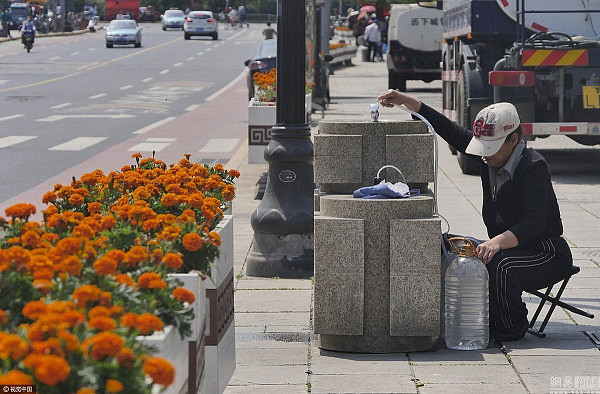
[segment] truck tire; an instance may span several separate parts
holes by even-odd
[[[467,100],[468,94],[466,84],[466,76],[464,70],[460,71],[457,86],[457,110],[458,124],[463,127],[468,128],[467,121],[468,118],[467,113]],[[461,152],[457,152],[457,159],[460,167],[463,173],[469,175],[480,175],[480,163],[472,157]]]

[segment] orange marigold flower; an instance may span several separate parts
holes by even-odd
[[[120,381],[113,379],[107,379],[106,384],[106,391],[109,393],[117,393],[123,390],[124,386],[123,385]]]
[[[153,272],[148,272],[141,274],[137,281],[138,285],[141,289],[152,289],[154,288],[163,289],[168,285],[157,273]]]
[[[140,158],[144,157],[141,155],[142,154],[138,152],[138,153],[131,154],[133,155],[130,157],[135,158],[137,159]]]
[[[32,284],[35,288],[39,290],[45,295],[50,290],[54,288],[54,283],[51,281],[47,279],[34,279]]]
[[[66,272],[72,275],[78,275],[83,267],[81,260],[77,257],[73,255],[70,255],[63,258],[61,262],[60,268],[62,272]]]
[[[131,277],[127,274],[119,274],[121,273],[114,275],[114,279],[119,283],[126,284],[124,285],[130,286],[134,286],[134,283]]]
[[[224,171],[223,165],[221,163],[217,163],[213,168],[215,168],[213,169],[220,172]]]
[[[240,175],[239,171],[235,170],[236,169],[232,169],[228,171],[228,176],[234,178],[239,178],[240,176]]]
[[[99,202],[91,202],[87,204],[87,209],[90,214],[101,213],[102,208],[102,204]]]
[[[117,263],[121,263],[125,257],[125,252],[119,249],[112,249],[105,254],[105,256],[115,260]]]
[[[217,246],[221,245],[221,241],[220,234],[214,231],[212,231],[208,233],[208,235],[210,239],[215,246]]]
[[[177,287],[173,292],[172,294],[173,298],[179,301],[183,302],[192,303],[195,301],[195,297],[194,293],[188,290],[184,287]]]
[[[103,316],[110,317],[111,315],[111,311],[109,308],[102,306],[95,306],[88,311],[88,317],[92,318],[95,317]]]
[[[30,230],[25,232],[21,235],[21,245],[24,247],[34,248],[38,247],[40,241],[40,237],[36,231]]]
[[[74,310],[75,306],[75,304],[71,301],[67,301],[57,300],[59,301],[54,301],[48,304],[47,305],[47,312],[50,313],[65,313],[63,312]]]
[[[13,385],[33,385],[33,378],[29,375],[22,372],[18,370],[12,370],[7,373],[3,375],[0,375],[0,385],[8,386]]]
[[[164,239],[170,241],[172,241],[178,238],[181,232],[181,228],[171,225],[169,225],[159,234],[157,236],[158,239]]]
[[[99,301],[101,298],[103,293],[96,285],[85,284],[74,290],[72,296],[75,301],[79,307],[85,307],[88,301]]]
[[[87,224],[83,223],[81,223],[73,228],[73,236],[75,237],[79,237],[83,238],[90,239],[94,236],[95,232],[93,228]]]
[[[93,267],[96,272],[100,275],[111,275],[115,273],[117,268],[117,262],[113,259],[106,256],[103,256],[93,263]]]
[[[47,385],[52,386],[67,379],[70,373],[70,367],[68,363],[64,358],[54,355],[41,355],[31,354],[25,358],[24,363],[25,366],[34,368],[34,374],[37,380]]]
[[[47,312],[48,306],[42,301],[37,300],[35,301],[31,301],[26,304],[23,308],[21,313],[25,317],[31,320],[35,320]]]
[[[163,260],[162,260],[166,267],[173,269],[179,269],[183,265],[183,261],[180,255],[175,253],[167,253],[163,256]]]
[[[68,237],[62,239],[58,241],[56,247],[56,251],[61,255],[65,256],[74,254],[80,251],[82,246],[82,241],[77,238],[72,237]]]
[[[64,352],[62,348],[61,343],[57,337],[53,337],[43,341],[37,341],[31,342],[32,349],[31,353],[38,354],[53,354],[64,358]]]
[[[176,194],[172,193],[167,193],[161,197],[161,204],[166,207],[171,207],[177,205],[179,202],[178,196]]]
[[[157,357],[152,357],[145,362],[144,367],[144,373],[152,379],[154,383],[166,386],[170,385],[174,380],[175,374],[175,370],[173,366],[165,359]]]
[[[98,316],[90,319],[88,323],[88,327],[94,329],[102,331],[108,331],[116,328],[116,322],[112,318],[105,316]]]
[[[143,222],[142,227],[143,230],[149,232],[147,231],[157,230],[159,227],[159,223],[154,219],[148,219]]]
[[[82,345],[84,352],[89,352],[89,356],[95,360],[99,360],[107,356],[113,356],[117,354],[125,344],[125,339],[120,335],[107,331],[97,334],[85,340]]]
[[[57,337],[61,340],[62,340],[67,350],[71,352],[78,350],[80,345],[77,336],[70,332],[65,330],[61,330],[57,333]]]
[[[113,228],[117,223],[117,221],[115,217],[111,215],[107,215],[107,216],[102,217],[101,224],[103,230],[105,230]]]
[[[45,241],[50,242],[48,243],[54,244],[59,238],[58,234],[52,233],[44,233],[41,237],[42,240]]]
[[[127,347],[123,347],[116,356],[117,360],[117,361],[120,365],[124,365],[130,368],[132,366],[136,359],[135,355],[131,349]]]
[[[14,334],[7,334],[0,337],[0,359],[5,360],[10,357],[13,361],[19,360],[29,352],[29,347],[26,341],[19,336]]]
[[[85,315],[82,313],[77,311],[71,310],[73,311],[67,311],[61,314],[60,317],[62,321],[68,323],[69,326],[74,327],[86,321]]]
[[[96,392],[93,388],[87,387],[83,387],[85,388],[77,389],[79,390],[75,393],[78,394],[96,394]]]
[[[126,262],[129,266],[133,266],[139,263],[145,262],[150,258],[150,254],[147,248],[142,246],[133,246],[125,255],[124,262]]]
[[[184,235],[182,239],[182,244],[185,249],[192,252],[199,250],[202,247],[203,243],[201,236],[196,233],[189,233],[185,235]]]
[[[77,206],[82,205],[84,202],[84,197],[79,194],[73,194],[69,197],[68,201],[70,205]]]
[[[137,323],[136,327],[143,335],[147,335],[153,332],[162,330],[163,326],[163,322],[156,316],[152,314],[148,313],[144,313],[137,318]]]
[[[57,199],[57,195],[53,192],[55,191],[50,191],[46,193],[45,193],[43,197],[42,196],[42,201],[44,204],[48,204],[55,201]]]
[[[137,323],[138,315],[134,313],[129,312],[124,314],[123,314],[120,319],[120,326],[128,328],[133,328],[137,326]]]
[[[17,203],[5,209],[5,216],[15,218],[20,218],[24,219],[36,213],[36,208],[34,205],[26,203]]]
[[[67,222],[61,214],[52,214],[46,219],[46,223],[48,227],[62,230],[66,229],[66,228],[68,224]]]
[[[6,312],[4,310],[0,309],[0,325],[6,324],[8,321],[8,317],[7,319]]]

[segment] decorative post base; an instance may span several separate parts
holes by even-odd
[[[307,278],[313,276],[313,257],[314,251],[313,234],[277,234],[257,233],[255,232],[251,249],[247,259],[246,273],[250,276],[263,277],[302,278]]]

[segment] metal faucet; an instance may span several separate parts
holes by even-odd
[[[379,104],[377,103],[373,103],[375,104],[371,104],[371,117],[373,122],[378,122],[379,114]]]

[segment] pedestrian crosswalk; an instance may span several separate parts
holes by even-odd
[[[49,151],[81,151],[92,147],[108,139],[108,137],[84,137],[82,136],[73,138],[64,142],[45,148]],[[219,153],[231,153],[240,144],[241,138],[213,138],[206,141],[197,152],[202,154]],[[177,138],[163,137],[150,137],[141,142],[133,143],[127,150],[129,151],[142,152],[158,152],[171,145],[177,142]],[[0,149],[11,147],[20,144],[37,139],[39,136],[23,135],[8,135],[10,136],[0,137]],[[42,142],[38,142],[33,146],[36,151],[40,149],[39,144]],[[30,149],[33,147],[24,145],[21,145],[22,149]],[[186,152],[194,151],[187,144],[186,147]]]

